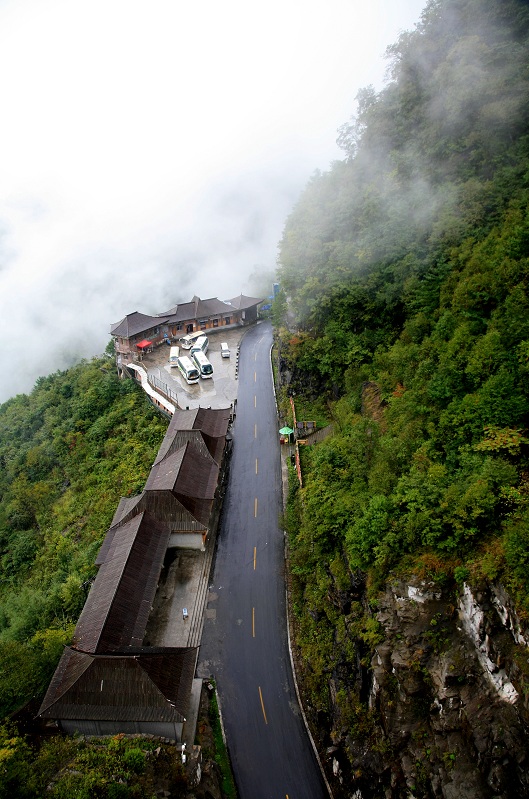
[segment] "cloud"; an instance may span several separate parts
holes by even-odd
[[[194,295],[228,297],[241,293],[257,263],[273,269],[284,222],[311,173],[342,156],[334,144],[338,127],[350,116],[358,88],[369,83],[381,84],[384,72],[383,51],[401,29],[414,26],[423,3],[419,0],[396,4],[391,0],[367,4],[352,0],[283,0],[260,5],[235,0],[183,3],[178,0],[47,0],[5,0],[0,5],[0,93],[3,122],[0,132],[0,362],[3,376],[0,401],[32,387],[35,378],[102,351],[109,338],[109,326],[134,309],[153,314]]]

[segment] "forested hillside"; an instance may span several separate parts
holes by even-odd
[[[112,357],[101,356],[38,380],[30,395],[19,395],[0,406],[0,782],[0,799],[90,799],[94,797],[151,799],[164,793],[173,797],[207,797],[220,795],[220,782],[229,772],[214,698],[204,697],[200,707],[197,740],[202,748],[205,776],[200,785],[192,790],[178,749],[165,739],[122,735],[89,739],[59,734],[56,728],[34,718],[65,646],[69,643],[96,573],[95,559],[121,497],[141,493],[167,429],[167,419],[149,403],[144,392],[131,380],[119,380],[111,344]]]
[[[345,157],[324,174],[315,173],[288,220],[280,247],[279,276],[283,292],[274,309],[286,391],[306,400],[327,397],[335,434],[319,446],[302,449],[303,488],[292,492],[287,514],[297,630],[307,700],[323,746],[336,747],[336,773],[342,773],[348,791],[358,788],[364,796],[448,796],[456,754],[438,738],[427,705],[442,705],[436,682],[440,661],[458,634],[455,609],[464,592],[508,591],[518,625],[529,619],[529,5],[515,0],[434,0],[427,4],[419,26],[388,49],[390,83],[378,95],[368,87],[359,94],[356,116],[339,131]],[[407,651],[402,663],[421,680],[407,698],[408,708],[421,696],[424,705],[405,724],[396,707],[406,704],[398,667],[388,654],[387,684],[380,690],[368,674],[406,634],[389,624],[391,586],[399,582],[432,585],[447,601],[417,638],[415,654]],[[527,781],[502,747],[499,767],[489,738],[480,750],[472,724],[461,711],[455,726],[461,738],[458,763],[479,762],[472,789],[459,788],[458,796],[529,796]],[[528,650],[514,651],[514,637],[507,657],[517,692],[527,697]],[[468,682],[468,672],[450,661],[460,686]],[[523,698],[515,706],[526,720]],[[527,765],[527,750],[515,754]]]
[[[65,645],[69,642],[96,572],[95,559],[121,496],[141,492],[166,429],[166,420],[150,405],[132,381],[118,381],[113,358],[101,357],[39,380],[31,394],[17,396],[0,406],[0,546],[1,568],[0,603],[0,717],[5,717],[45,690]]]

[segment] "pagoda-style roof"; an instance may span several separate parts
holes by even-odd
[[[155,316],[149,316],[136,311],[127,315],[120,321],[112,325],[110,329],[111,335],[123,338],[130,338],[158,326],[162,323],[162,318]]]
[[[181,322],[185,321],[207,319],[213,316],[217,316],[234,311],[228,304],[216,298],[200,299],[196,294],[190,302],[178,304],[165,313],[158,315],[161,317],[171,317],[170,322]]]
[[[67,720],[83,719],[109,721],[133,721],[184,722],[188,711],[196,659],[196,648],[130,648],[110,654],[100,655],[80,651],[72,647],[66,647],[38,713],[40,717]]]
[[[155,595],[170,535],[170,526],[161,523],[145,512],[141,512],[113,531],[105,548],[99,571],[93,584],[74,632],[74,647],[90,653],[108,653],[126,646],[138,646],[142,643],[148,618]]]
[[[263,299],[255,298],[241,294],[234,298],[227,301],[228,305],[237,310],[245,310],[249,308],[254,307],[265,301]]]
[[[179,448],[189,441],[203,453],[208,452],[217,464],[221,463],[230,420],[230,409],[195,408],[197,409],[183,410],[176,409],[172,417],[156,458],[155,464],[168,454]]]

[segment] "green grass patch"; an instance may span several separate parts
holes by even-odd
[[[228,752],[223,737],[215,685],[215,689],[212,693],[209,702],[209,710],[210,722],[214,738],[214,758],[221,771],[221,788],[225,799],[237,799],[238,796],[232,771]]]
[[[326,398],[321,396],[312,399],[297,395],[294,399],[295,405],[296,417],[298,421],[316,422],[316,429],[320,429],[329,425],[332,421],[330,412]]]

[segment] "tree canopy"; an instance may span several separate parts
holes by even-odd
[[[278,275],[287,302],[280,352],[288,367],[290,393],[328,397],[335,433],[316,447],[302,450],[303,486],[292,499],[289,530],[302,640],[308,663],[314,663],[315,687],[310,699],[318,706],[326,692],[324,673],[336,668],[340,619],[325,598],[340,569],[350,576],[359,570],[379,576],[428,554],[445,575],[501,580],[510,589],[521,611],[529,612],[529,92],[529,5],[518,0],[431,0],[414,32],[405,33],[388,49],[389,83],[378,95],[370,86],[359,93],[357,113],[338,133],[345,157],[326,172],[314,174],[286,223],[280,247]]]
[[[30,395],[19,395],[0,406],[0,551],[2,579],[0,585],[0,673],[1,677],[0,712],[3,717],[46,689],[65,644],[69,643],[95,574],[95,559],[121,496],[141,492],[166,428],[166,422],[131,381],[119,381],[111,359],[101,357],[40,379]]]
[[[300,447],[303,487],[292,477],[286,516],[294,624],[307,708],[323,739],[345,754],[355,776],[359,767],[375,779],[363,757],[385,752],[384,765],[399,768],[397,754],[385,751],[391,734],[392,695],[387,697],[386,718],[381,722],[366,694],[369,666],[395,642],[375,613],[384,588],[401,578],[433,581],[456,601],[463,582],[480,589],[492,582],[507,590],[522,620],[529,614],[529,77],[529,5],[518,0],[430,0],[415,31],[402,34],[388,50],[389,83],[378,95],[370,86],[358,93],[356,114],[338,132],[345,157],[323,173],[315,172],[286,222],[277,265],[282,298],[273,311],[286,390],[303,408],[326,400],[333,433],[315,446]],[[426,686],[414,733],[420,735],[430,724]],[[423,785],[413,785],[413,795],[429,796],[426,765]],[[425,653],[437,645],[431,633],[420,640]]]

